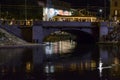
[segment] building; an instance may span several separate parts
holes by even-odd
[[[70,11],[70,7],[71,8],[69,3],[63,1],[57,0],[3,0],[0,5],[0,17],[6,19],[12,19],[23,20],[27,19],[27,20],[31,19],[35,20],[36,19],[38,20],[49,21],[53,16],[58,15],[71,15]]]
[[[69,15],[70,17],[71,14],[71,10],[70,12],[71,7],[69,3],[63,1],[57,0],[39,0],[39,4],[38,2],[39,6],[43,6],[43,21],[50,21],[54,16],[59,15]]]
[[[110,20],[116,21],[120,21],[120,0],[110,0]]]
[[[18,20],[31,19],[40,19],[42,14],[42,8],[38,6],[38,1],[36,0],[3,0],[2,2],[1,0],[0,8],[1,14],[0,12],[0,17],[4,19],[13,19],[13,18]]]

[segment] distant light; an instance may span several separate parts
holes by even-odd
[[[102,13],[104,11],[101,9],[99,9],[99,12]]]

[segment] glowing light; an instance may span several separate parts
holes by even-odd
[[[26,71],[29,72],[31,71],[31,64],[32,63],[28,62],[26,64]]]
[[[48,66],[50,65],[46,65],[45,68],[45,73],[54,73],[55,69],[53,65]]]

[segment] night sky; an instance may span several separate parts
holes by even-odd
[[[97,9],[101,7],[104,7],[104,1],[106,1],[106,5],[108,5],[106,7],[110,6],[109,5],[109,0],[61,0],[59,1],[64,1],[70,3],[72,8],[88,8],[86,7]],[[0,0],[1,5],[3,3],[7,3],[8,5],[11,1],[13,3],[11,4],[15,4],[18,5],[16,4],[22,3],[24,3],[24,0],[20,0],[16,1],[18,0]],[[28,1],[33,3],[36,1],[34,0],[28,0]],[[20,2],[19,3],[17,2],[19,1]]]
[[[90,6],[94,6],[103,7],[104,6],[104,2],[105,0],[60,0],[63,1],[70,3],[72,7],[76,8]],[[109,1],[110,0],[106,0],[106,3],[108,6]]]

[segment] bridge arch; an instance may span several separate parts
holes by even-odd
[[[75,42],[76,41],[78,43],[82,44],[82,43],[86,44],[84,43],[95,43],[96,41],[96,39],[92,33],[92,30],[87,29],[89,30],[79,29],[71,29],[63,30],[65,29],[61,30],[64,31],[76,36]]]
[[[96,31],[92,29],[94,28],[82,28],[84,29],[79,28],[75,29],[77,28],[47,28],[40,26],[34,26],[33,29],[33,38],[34,42],[41,43],[44,41],[42,40],[46,37],[45,36],[51,35],[50,34],[55,32],[56,31],[64,31],[74,35],[77,37],[75,40],[76,41],[79,43],[79,42],[82,43],[93,43],[97,42],[98,38],[99,37],[94,36],[97,34],[93,31]]]

